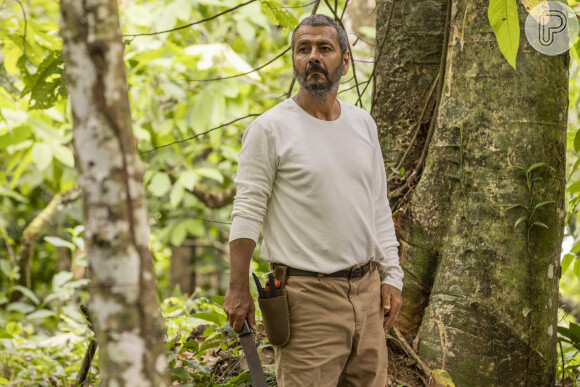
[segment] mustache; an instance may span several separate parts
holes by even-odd
[[[318,64],[316,63],[311,63],[313,64],[309,64],[306,69],[306,75],[310,74],[310,73],[315,71],[320,72],[327,78],[329,77],[328,72]]]

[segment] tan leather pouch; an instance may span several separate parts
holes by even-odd
[[[283,289],[276,289],[276,296],[272,298],[258,298],[258,303],[262,314],[266,335],[273,346],[285,346],[289,342],[291,335],[291,329],[287,291]]]

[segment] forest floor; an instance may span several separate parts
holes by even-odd
[[[200,359],[200,363],[209,368],[216,384],[224,384],[236,377],[248,371],[248,366],[240,351],[237,340],[234,345],[225,349],[221,347],[209,348]],[[393,387],[402,386],[417,387],[428,386],[428,380],[423,377],[415,366],[415,362],[396,344],[389,342],[388,347],[389,358],[388,367],[388,379],[386,387]],[[269,386],[276,386],[275,375],[275,355],[273,347],[265,341],[266,337],[263,330],[263,326],[259,324],[255,339],[261,362],[264,369]],[[187,340],[196,340],[200,346],[204,343],[205,338],[203,334],[208,325],[201,325],[192,331]],[[185,361],[188,356],[187,351],[181,355]],[[245,385],[247,381],[240,380],[239,385]]]

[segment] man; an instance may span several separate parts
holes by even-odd
[[[254,304],[249,291],[249,264],[263,223],[262,258],[271,264],[276,273],[281,266],[288,275],[282,281],[288,295],[291,335],[287,345],[275,347],[278,386],[386,386],[387,354],[384,333],[396,320],[400,309],[403,272],[400,268],[392,215],[387,199],[386,175],[375,123],[367,112],[337,99],[340,78],[348,72],[350,58],[346,33],[329,17],[315,14],[303,20],[294,30],[292,44],[294,74],[300,85],[298,93],[263,114],[248,127],[243,136],[236,179],[237,193],[234,201],[230,239],[231,271],[230,285],[223,307],[234,330],[240,331],[245,317],[255,331]]]

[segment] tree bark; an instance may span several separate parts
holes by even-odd
[[[516,72],[502,55],[487,17],[487,0],[471,0],[467,11],[463,42],[460,34],[469,0],[418,0],[411,2],[394,2],[393,14],[378,65],[373,115],[377,123],[386,164],[398,165],[405,153],[406,180],[390,177],[390,192],[400,187],[403,195],[391,197],[391,206],[399,210],[394,216],[400,243],[400,258],[406,274],[403,293],[404,305],[397,327],[408,337],[419,336],[418,354],[430,367],[447,369],[457,386],[553,385],[555,379],[559,262],[564,223],[565,157],[568,99],[568,53],[551,57],[536,52],[526,40],[524,30],[527,13],[519,1],[520,43]],[[386,23],[393,1],[383,0],[378,4],[377,53],[385,37]],[[537,208],[531,217],[522,206],[507,210],[509,205],[519,203],[532,208],[543,201],[554,201]],[[531,189],[520,167],[525,169],[537,163],[547,163],[530,172]],[[514,229],[517,218],[526,218]],[[416,141],[410,145],[416,131]]]
[[[165,370],[167,366],[164,344],[164,328],[157,297],[151,255],[149,248],[149,231],[142,177],[143,167],[136,151],[132,129],[117,4],[115,0],[93,0],[89,1],[61,0],[61,29],[68,87],[71,97],[75,158],[82,195],[85,224],[85,238],[89,265],[91,297],[89,307],[93,316],[96,337],[100,350],[100,365],[103,385],[132,386],[158,386],[169,385]]]

